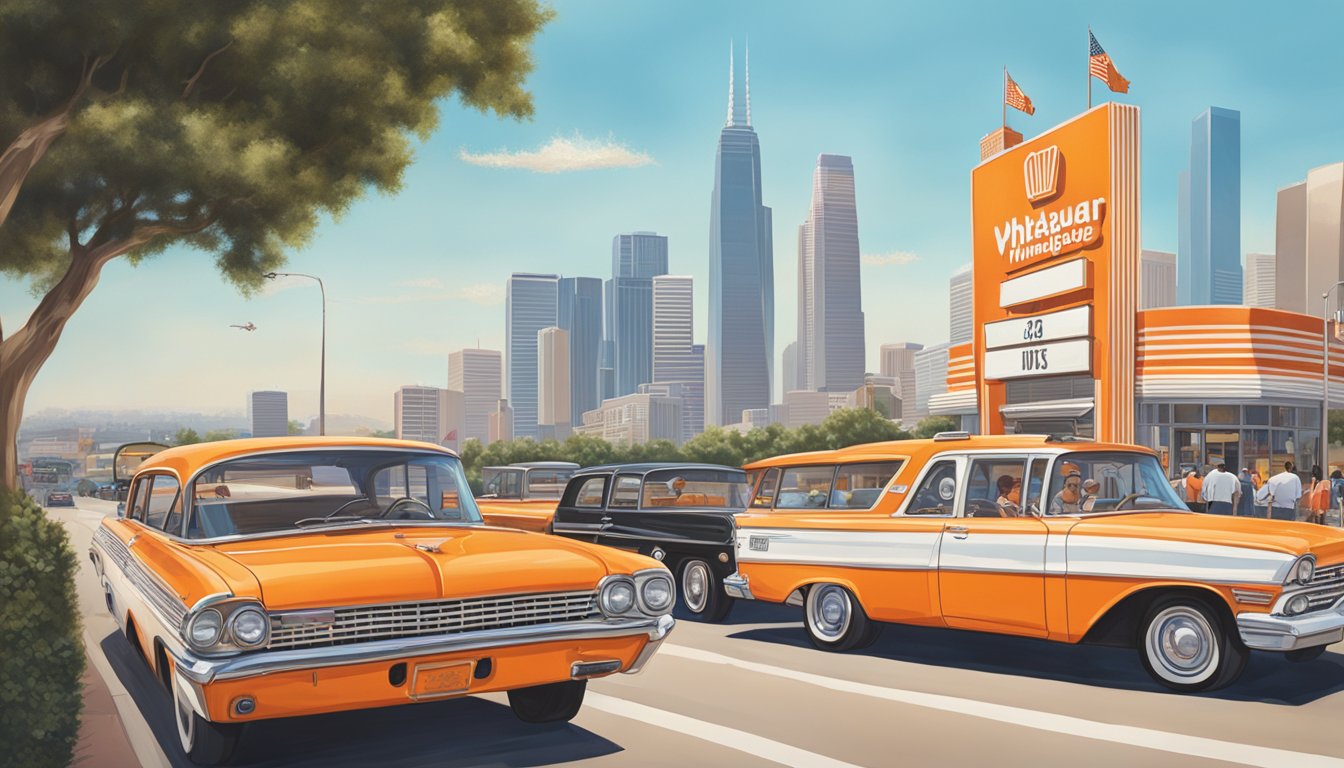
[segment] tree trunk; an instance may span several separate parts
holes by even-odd
[[[92,251],[79,250],[72,258],[71,263],[62,279],[47,293],[24,325],[7,338],[0,338],[0,487],[13,489],[18,487],[17,435],[29,386],[53,351],[67,322],[96,285],[103,264],[126,249],[100,248]]]

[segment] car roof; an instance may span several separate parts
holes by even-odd
[[[646,462],[638,463],[614,464],[595,466],[582,469],[574,476],[618,472],[625,474],[638,474],[642,475],[659,470],[702,470],[743,472],[740,468],[723,465],[703,463],[668,462]]]
[[[1084,441],[1047,435],[972,435],[933,439],[917,439],[890,441],[862,444],[839,449],[782,455],[763,459],[745,464],[743,469],[750,470],[778,466],[792,466],[824,463],[878,461],[896,458],[917,458],[952,452],[996,450],[1045,452],[1056,453],[1124,450],[1154,453],[1150,449],[1132,444]]]
[[[136,473],[157,469],[174,472],[184,481],[205,466],[222,460],[254,454],[311,449],[351,448],[398,449],[425,451],[455,456],[456,452],[431,443],[381,438],[347,436],[333,437],[290,436],[269,438],[248,438],[200,443],[170,448],[150,456],[136,469]]]

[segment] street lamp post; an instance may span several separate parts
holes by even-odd
[[[1323,374],[1322,378],[1323,394],[1321,422],[1321,442],[1322,452],[1320,458],[1320,463],[1323,475],[1328,475],[1328,421],[1329,399],[1329,360],[1330,324],[1329,298],[1332,291],[1344,284],[1344,281],[1338,281],[1322,294],[1323,306],[1323,347]]]
[[[319,434],[325,436],[325,341],[326,319],[325,289],[321,279],[313,275],[303,273],[269,272],[263,276],[268,279],[274,279],[278,277],[302,277],[315,280],[319,286],[322,300],[322,323],[321,346],[320,381],[319,398]]]

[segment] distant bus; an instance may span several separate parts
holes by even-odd
[[[37,484],[60,485],[71,482],[74,476],[75,462],[56,458],[33,458],[32,463],[32,483]]]

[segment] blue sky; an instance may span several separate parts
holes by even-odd
[[[778,346],[790,342],[795,322],[796,227],[807,214],[815,156],[824,152],[854,157],[861,243],[867,335],[871,369],[880,342],[942,342],[947,336],[947,278],[969,259],[969,177],[980,137],[998,125],[1002,66],[1006,66],[1038,107],[1034,117],[1011,112],[1008,123],[1030,137],[1079,113],[1086,105],[1086,35],[1089,24],[1132,88],[1114,99],[1142,107],[1143,247],[1176,250],[1176,175],[1187,164],[1191,120],[1211,104],[1242,111],[1242,251],[1274,249],[1274,197],[1278,188],[1302,179],[1309,168],[1344,159],[1344,51],[1337,45],[1344,12],[1334,3],[1113,3],[1018,3],[990,9],[981,3],[802,2],[562,2],[534,47],[534,120],[517,123],[445,103],[439,129],[418,151],[397,196],[370,195],[291,258],[288,269],[324,276],[329,300],[327,411],[391,418],[393,390],[412,383],[446,386],[447,353],[469,345],[503,349],[503,283],[512,270],[609,277],[611,237],[620,232],[649,229],[669,236],[671,271],[696,277],[696,340],[706,336],[709,206],[716,138],[725,116],[729,41],[751,40],[752,117],[762,145],[764,203],[774,209]],[[172,250],[137,269],[123,262],[110,265],[31,389],[27,408],[147,408],[242,411],[246,391],[276,387],[291,392],[291,416],[305,419],[317,413],[317,288],[299,281],[247,301],[221,280],[204,254]],[[585,147],[614,144],[644,164],[552,173],[470,164],[462,156],[537,150],[558,138]],[[16,328],[36,304],[23,283],[0,277],[0,321]],[[227,327],[249,321],[259,326],[253,334]],[[1098,80],[1094,98],[1109,97]]]

